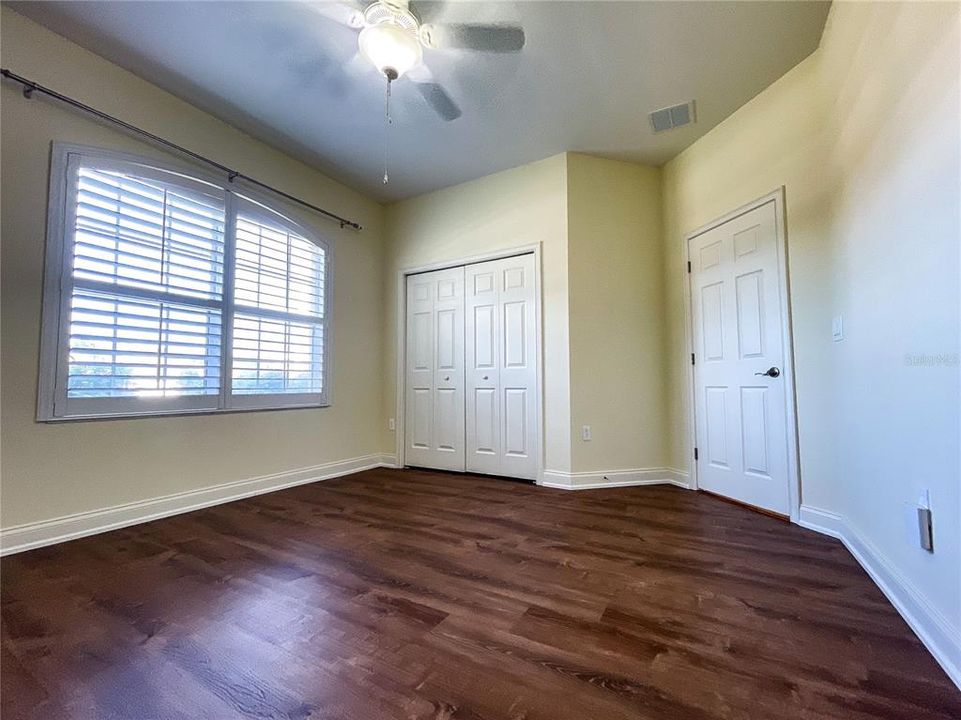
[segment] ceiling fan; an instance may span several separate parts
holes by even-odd
[[[517,53],[526,45],[524,29],[517,25],[431,22],[448,3],[430,2],[412,2],[408,0],[379,0],[369,3],[358,0],[342,2],[319,2],[310,4],[321,14],[341,24],[359,31],[358,44],[360,54],[367,58],[387,80],[389,102],[390,84],[406,74],[426,101],[443,120],[451,121],[461,117],[461,110],[442,85],[435,81],[424,60],[423,49],[446,50],[451,49],[497,53]]]

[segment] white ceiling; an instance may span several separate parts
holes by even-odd
[[[520,22],[526,31],[526,45],[520,54],[498,55],[446,50],[425,51],[426,63],[464,112],[456,121],[442,122],[404,77],[394,87],[390,185],[383,187],[384,83],[373,68],[355,59],[356,32],[326,19],[307,3],[287,2],[13,2],[12,8],[232,124],[379,200],[405,198],[570,150],[662,165],[817,48],[828,10],[827,2],[494,2],[412,3],[412,8],[451,22]],[[649,128],[647,112],[692,99],[697,102],[697,124],[654,136]]]

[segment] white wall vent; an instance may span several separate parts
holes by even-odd
[[[696,122],[695,107],[695,102],[692,100],[689,102],[657,110],[649,114],[651,126],[654,133],[658,133],[687,125]]]

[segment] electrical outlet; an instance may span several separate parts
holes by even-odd
[[[844,339],[843,324],[843,316],[837,314],[832,321],[832,340],[835,342],[839,342]]]
[[[922,491],[917,503],[917,517],[918,523],[919,541],[921,548],[929,552],[934,552],[933,539],[933,518],[929,490],[926,489]]]
[[[933,523],[932,512],[930,508],[923,508],[919,507],[917,510],[920,547],[929,552],[934,552],[933,541]]]
[[[908,501],[904,503],[904,524],[907,542],[912,546],[916,544],[922,549],[928,552],[934,552],[933,515],[929,490],[923,489],[916,501]]]
[[[591,430],[591,425],[582,425],[582,441],[591,441],[592,437]]]
[[[388,423],[388,428],[391,432],[396,430],[396,423],[394,418],[389,418]]]

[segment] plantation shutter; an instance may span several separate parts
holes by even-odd
[[[91,153],[62,151],[63,183],[60,240],[48,244],[48,278],[54,287],[45,297],[40,419],[49,419],[323,405],[327,398],[325,368],[328,339],[327,277],[330,265],[326,246],[284,215],[221,186],[138,162],[101,157]]]
[[[238,197],[235,226],[234,309],[232,332],[232,366],[231,385],[234,406],[258,406],[260,401],[250,396],[278,394],[303,399],[324,393],[324,363],[327,319],[325,290],[326,250],[301,235],[282,218]]]
[[[71,241],[66,275],[70,285],[66,340],[68,347],[66,367],[62,374],[67,414],[99,413],[105,409],[148,412],[160,409],[212,409],[218,406],[220,392],[222,316],[225,240],[225,195],[222,190],[165,173],[136,168],[95,167],[78,162],[72,164]]]

